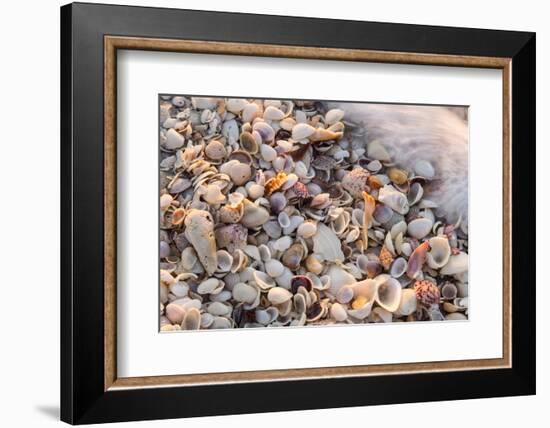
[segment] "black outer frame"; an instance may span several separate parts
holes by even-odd
[[[61,7],[61,376],[61,420],[77,424],[306,409],[522,395],[535,393],[535,282],[535,33],[304,18],[76,3]],[[107,35],[327,47],[455,55],[487,56],[512,58],[512,207],[522,207],[512,212],[512,368],[504,369],[327,379],[321,379],[104,391],[103,194],[103,39]],[[309,393],[328,386],[334,393],[327,395]],[[210,399],[213,392],[225,398],[212,405]]]

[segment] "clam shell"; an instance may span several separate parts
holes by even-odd
[[[253,126],[253,130],[259,133],[262,138],[263,143],[264,142],[268,142],[273,141],[273,140],[275,136],[275,132],[274,130],[268,123],[264,122],[260,122],[256,121]]]
[[[400,257],[394,260],[390,268],[389,273],[392,277],[397,278],[401,277],[406,271],[407,269],[407,262],[404,258]]]
[[[315,128],[305,123],[297,123],[292,129],[292,139],[297,140],[302,140],[308,138],[314,134],[316,130]]]
[[[182,328],[186,330],[196,330],[200,329],[201,323],[201,315],[200,311],[196,308],[190,308],[186,313],[182,323]]]
[[[307,239],[313,237],[317,232],[317,224],[316,222],[311,220],[307,220],[300,224],[297,229],[297,235]]]
[[[375,300],[380,306],[389,312],[395,312],[399,306],[401,300],[402,288],[399,282],[395,279],[386,275],[381,275],[376,278],[377,284],[377,290]]]
[[[185,141],[184,137],[180,134],[174,129],[169,129],[166,133],[166,138],[164,142],[164,147],[169,150],[175,150],[180,148],[184,145]]]
[[[348,316],[346,309],[339,303],[333,303],[331,306],[330,310],[330,314],[332,318],[339,322],[342,322],[346,320]]]
[[[263,290],[267,290],[272,288],[276,286],[276,283],[274,279],[264,272],[255,270],[253,273],[253,277],[256,284],[259,287]]]
[[[252,228],[260,226],[264,224],[268,221],[270,216],[268,211],[266,209],[255,204],[246,199],[243,201],[244,205],[244,211],[243,216],[240,223],[248,228]]]
[[[381,202],[388,206],[398,213],[403,215],[407,213],[409,209],[409,204],[406,196],[402,193],[398,191],[390,185],[386,185],[380,189],[378,198],[380,202]]]
[[[331,109],[326,113],[325,118],[325,123],[330,126],[342,120],[345,114],[344,110],[338,109]]]
[[[276,320],[279,315],[279,310],[275,307],[270,307],[266,309],[259,309],[255,311],[255,317],[257,322],[263,325],[267,325],[272,323],[272,322]]]
[[[447,264],[451,255],[451,249],[447,237],[441,236],[433,237],[429,239],[430,250],[426,256],[426,260],[429,267],[433,269],[439,269]]]
[[[267,274],[273,278],[275,278],[283,274],[284,270],[284,265],[278,260],[271,259],[265,262],[265,271]]]
[[[258,288],[248,284],[240,282],[236,284],[233,288],[232,294],[234,299],[238,302],[252,304],[260,293],[260,291]]]
[[[270,302],[275,305],[279,305],[284,303],[288,301],[292,298],[292,294],[287,290],[285,288],[279,287],[274,287],[269,290],[267,297]]]
[[[396,315],[401,316],[407,316],[412,314],[416,311],[417,307],[417,302],[416,295],[413,289],[408,288],[402,290],[401,298],[400,303],[395,313]]]
[[[441,268],[440,273],[443,275],[453,275],[462,273],[468,271],[468,254],[462,252],[458,253],[460,254],[450,256],[448,262]]]
[[[407,229],[407,233],[411,236],[418,239],[422,239],[423,238],[430,233],[433,223],[432,219],[424,218],[419,218],[414,220],[409,223]]]

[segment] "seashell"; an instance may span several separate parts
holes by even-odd
[[[291,245],[288,249],[283,255],[281,259],[282,263],[291,270],[295,270],[299,268],[305,253],[304,248],[301,244],[298,243]]]
[[[407,275],[410,279],[416,279],[421,272],[427,256],[427,252],[429,248],[429,243],[430,242],[426,241],[419,245],[413,252],[408,260]]]
[[[205,211],[195,209],[191,209],[185,219],[185,237],[194,248],[201,263],[208,274],[212,275],[215,271],[217,267],[216,246],[216,241],[214,235],[214,224],[211,215]]]
[[[211,302],[207,305],[206,309],[209,314],[216,316],[225,316],[230,314],[232,309],[230,305],[226,303],[220,302]]]
[[[458,289],[456,285],[451,282],[445,282],[440,288],[440,294],[443,299],[448,300],[453,300],[457,297],[458,293]]]
[[[375,300],[380,306],[389,312],[395,312],[399,306],[401,300],[402,288],[400,283],[394,278],[388,275],[380,275],[373,281],[376,281],[377,285]]]
[[[232,321],[225,317],[221,316],[215,316],[212,323],[210,327],[210,329],[227,329],[232,327],[233,325]]]
[[[342,287],[349,285],[355,284],[357,282],[353,275],[337,265],[331,265],[328,270],[327,273],[330,279],[331,285],[330,290],[329,288],[331,294],[336,295]],[[340,303],[345,303],[344,301]]]
[[[231,267],[230,271],[233,273],[240,272],[244,270],[244,269],[248,264],[249,259],[248,258],[246,254],[240,249],[236,249],[234,253],[232,266]],[[223,279],[227,279],[227,275],[226,277]]]
[[[243,108],[241,116],[244,123],[251,122],[257,117],[261,114],[260,111],[260,107],[255,103],[248,103]]]
[[[305,265],[307,270],[317,275],[321,273],[323,269],[323,265],[319,259],[316,255],[312,254],[307,257],[305,261]]]
[[[404,258],[400,257],[396,259],[395,259],[392,264],[389,270],[389,273],[392,277],[397,278],[401,277],[405,272],[406,272],[408,264],[407,262]]]
[[[375,220],[379,223],[383,224],[387,222],[392,218],[393,214],[393,210],[389,207],[383,204],[378,204],[375,209],[373,213],[373,216]]]
[[[266,162],[270,162],[274,161],[277,157],[278,155],[276,150],[272,147],[266,144],[262,144],[260,147],[260,153],[262,157]]]
[[[447,238],[443,236],[437,236],[429,239],[430,250],[426,256],[426,260],[429,267],[433,269],[439,269],[447,264],[451,255],[451,249]]]
[[[263,143],[267,142],[274,141],[273,140],[275,136],[275,132],[273,128],[267,123],[266,122],[256,121],[253,126],[253,130],[259,133],[262,138]]]
[[[319,302],[315,302],[307,309],[306,313],[306,317],[308,322],[311,322],[319,320],[324,314],[323,308]]]
[[[207,203],[211,205],[218,205],[226,201],[226,197],[221,191],[219,186],[211,184],[206,187],[202,196]]]
[[[182,224],[185,218],[186,213],[185,209],[181,208],[177,208],[172,214],[171,223],[176,226]]]
[[[268,180],[265,184],[265,196],[269,196],[276,191],[282,187],[286,180],[286,173],[284,172],[279,172],[277,175]]]
[[[293,242],[292,238],[291,238],[287,236],[283,236],[275,241],[273,244],[273,249],[277,251],[283,252],[289,249]]]
[[[263,196],[264,194],[264,187],[261,185],[255,183],[249,182],[246,187],[247,193],[250,198],[250,199],[255,200]]]
[[[163,212],[167,210],[171,205],[174,200],[174,199],[171,195],[167,194],[163,194],[160,198],[160,208]]]
[[[388,270],[392,264],[394,259],[392,253],[388,250],[386,246],[384,245],[381,250],[379,255],[379,259],[380,263],[385,270]]]
[[[362,167],[357,167],[344,176],[341,183],[343,188],[349,192],[354,198],[361,198],[364,191],[368,190],[368,180],[370,173]]]
[[[404,194],[398,191],[390,185],[386,185],[380,189],[378,197],[379,201],[383,203],[391,208],[398,213],[403,215],[407,213],[409,209],[409,206],[407,198]]]
[[[344,304],[348,303],[353,299],[354,295],[353,287],[349,285],[345,285],[340,288],[336,294],[336,298],[339,302]]]
[[[321,193],[317,195],[313,197],[313,198],[310,202],[310,207],[316,209],[323,209],[329,206],[331,203],[330,195],[327,193]]]
[[[248,181],[252,175],[252,171],[250,165],[240,162],[231,166],[228,172],[229,175],[234,184],[238,186],[242,185]]]
[[[417,182],[415,182],[411,184],[410,189],[408,195],[408,201],[410,206],[414,205],[421,200],[422,197],[424,192],[423,188],[421,184]]]
[[[282,229],[279,224],[277,220],[273,220],[265,223],[262,227],[263,229],[269,237],[273,239],[277,239],[281,236],[282,232]]]
[[[364,205],[363,230],[363,239],[366,244],[368,241],[368,230],[372,222],[374,210],[375,210],[375,202],[373,197],[366,192],[363,191]]]
[[[224,285],[224,283],[216,278],[210,278],[200,283],[197,288],[197,292],[201,294],[216,294],[220,292]]]
[[[317,227],[317,232],[312,236],[313,244],[313,251],[322,256],[324,260],[334,262],[338,261],[343,262],[345,258],[341,248],[341,244],[335,233],[323,223],[319,223]]]
[[[270,307],[266,309],[260,309],[255,311],[255,318],[257,322],[263,325],[268,325],[275,321],[278,318],[279,314],[279,310],[275,307]]]
[[[368,144],[367,149],[367,158],[378,160],[382,162],[389,162],[391,159],[389,154],[382,144],[377,140],[373,140]]]
[[[268,221],[270,216],[268,211],[266,209],[255,204],[246,199],[243,201],[244,207],[244,211],[243,216],[240,223],[248,228],[252,228],[257,227],[262,225]]]
[[[230,224],[216,229],[215,234],[215,240],[219,248],[226,248],[231,254],[237,249],[243,249],[245,246],[247,241],[248,233],[247,229],[240,224]]]
[[[170,320],[170,322],[177,324],[181,324],[183,321],[186,311],[181,305],[174,303],[169,303],[165,308],[165,313],[166,317]]]
[[[331,306],[330,310],[330,314],[332,318],[339,322],[343,322],[347,319],[348,315],[345,308],[339,303],[333,303]]]
[[[287,204],[287,200],[283,193],[279,192],[277,192],[272,194],[269,200],[270,202],[271,211],[275,214],[277,214],[281,213],[286,206]]]
[[[271,259],[265,262],[265,271],[267,274],[273,278],[275,278],[283,274],[284,272],[284,266],[280,261],[273,259]]]
[[[391,227],[390,232],[391,238],[395,238],[400,234],[405,234],[407,231],[407,225],[405,221],[400,221],[398,222],[397,222]]]
[[[418,302],[427,307],[438,304],[440,297],[440,292],[435,283],[429,280],[420,280],[415,282],[414,289]]]
[[[332,125],[342,120],[345,114],[344,110],[338,109],[330,109],[325,115],[325,121],[326,125]]]
[[[175,130],[176,129],[170,128],[166,133],[166,138],[163,145],[166,149],[171,150],[175,150],[180,148],[184,145],[185,141],[184,137]]]
[[[419,176],[424,177],[428,179],[432,179],[434,177],[435,173],[434,169],[430,162],[424,160],[420,160],[415,163],[414,168],[415,173]]]
[[[343,137],[343,131],[336,132],[331,129],[317,128],[313,134],[308,137],[312,142],[320,142],[333,140],[337,140]]]
[[[396,315],[401,316],[407,316],[413,314],[417,309],[417,300],[415,290],[408,288],[402,290],[401,299],[399,306],[395,312]]]
[[[268,300],[273,304],[278,305],[282,304],[290,300],[293,295],[289,291],[284,288],[280,287],[274,287],[269,290],[267,296]]]
[[[369,321],[377,323],[383,322],[384,323],[388,323],[392,322],[393,318],[392,313],[380,307],[375,307],[372,311],[369,317]]]
[[[285,116],[285,113],[278,108],[274,106],[271,105],[264,109],[263,118],[266,120],[278,121],[282,120]]]
[[[398,185],[401,185],[407,182],[408,176],[408,175],[405,171],[398,168],[389,168],[386,173],[392,182]]]
[[[263,244],[258,246],[258,251],[260,255],[261,259],[264,263],[270,260],[271,258],[271,251],[267,245],[266,245]]]
[[[275,280],[265,273],[265,272],[254,270],[253,275],[252,274],[255,284],[263,290],[267,290],[271,288],[276,286]]]
[[[239,128],[237,122],[234,120],[228,120],[223,123],[222,128],[222,134],[230,145],[234,143],[238,140],[239,136]]]
[[[201,315],[200,326],[200,328],[206,329],[212,326],[212,325],[214,321],[214,316],[206,312]]]
[[[430,233],[434,222],[430,219],[424,218],[417,218],[409,223],[407,229],[408,234],[416,239],[420,239],[424,237]]]
[[[311,220],[307,220],[300,224],[297,229],[297,235],[307,239],[313,237],[317,232],[317,224],[315,221]]]
[[[382,169],[382,165],[380,161],[378,160],[373,160],[366,165],[366,169],[371,172],[375,173],[381,170]]]
[[[259,295],[261,291],[256,287],[242,282],[238,282],[233,288],[232,294],[234,299],[238,302],[250,304],[253,304],[256,299]]]
[[[291,279],[291,288],[290,288],[292,293],[295,294],[297,293],[300,287],[302,287],[308,292],[312,290],[313,286],[312,280],[308,276],[302,275],[296,275],[298,276],[293,276]]]
[[[308,138],[314,134],[316,130],[315,128],[305,123],[297,123],[292,129],[292,139],[295,140],[302,140]]]
[[[200,109],[198,110],[207,109],[215,109],[217,105],[217,99],[215,98],[201,97],[192,97],[191,100],[192,105],[194,109]]]
[[[222,159],[227,155],[227,151],[223,143],[217,140],[212,140],[205,148],[205,153],[207,157],[214,160],[218,160]]]
[[[445,315],[444,319],[450,321],[459,321],[466,320],[468,319],[466,315],[460,312],[455,312],[453,313],[449,313],[446,315]]]
[[[357,319],[362,320],[366,318],[370,315],[374,302],[374,298],[369,298],[365,296],[361,295],[361,296],[356,297],[352,304],[352,309],[348,311],[348,315],[352,316],[352,317]]]
[[[199,330],[201,325],[201,315],[200,311],[196,308],[190,308],[186,313],[182,323],[182,328],[185,330]]]
[[[229,99],[225,101],[225,106],[226,110],[230,112],[235,114],[239,114],[248,104],[247,100],[243,98],[232,98],[234,99]]]
[[[257,261],[262,261],[261,256],[258,247],[254,245],[246,245],[243,251],[249,256],[253,259]]]
[[[468,270],[468,254],[463,252],[458,253],[460,254],[455,255],[451,255],[447,263],[441,268],[440,273],[443,275],[453,275],[460,274]]]
[[[219,250],[216,252],[217,256],[218,266],[217,270],[221,272],[229,272],[233,263],[233,256],[228,252],[224,250]]]
[[[284,226],[283,232],[285,235],[289,235],[293,233],[304,221],[303,217],[299,215],[294,215],[289,218],[289,225],[285,227]]]
[[[283,228],[286,228],[290,226],[290,219],[287,213],[283,211],[279,213],[278,218],[279,225]]]
[[[259,147],[259,145],[255,137],[249,132],[242,132],[240,136],[240,144],[243,150],[252,155],[258,153]]]

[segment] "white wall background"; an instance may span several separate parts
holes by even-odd
[[[63,3],[57,0],[27,1],[5,3],[0,14],[1,50],[0,77],[0,235],[0,418],[4,427],[26,426],[39,427],[58,425],[59,368],[59,134],[59,6]],[[537,104],[538,232],[537,253],[538,301],[532,303],[538,307],[538,396],[525,397],[295,412],[193,419],[185,421],[185,427],[209,427],[221,423],[225,427],[263,426],[267,427],[352,425],[424,427],[428,424],[441,424],[447,428],[476,426],[484,422],[500,428],[521,426],[526,423],[547,420],[546,405],[550,402],[549,330],[546,313],[550,292],[543,282],[549,253],[548,200],[546,170],[550,161],[548,117],[549,75],[550,31],[544,2],[534,0],[481,2],[477,0],[443,3],[438,0],[422,1],[360,2],[356,0],[312,1],[279,0],[275,2],[211,0],[205,3],[172,0],[120,1],[128,4],[319,17],[536,31],[538,89]],[[142,422],[141,426],[181,427],[182,420]]]

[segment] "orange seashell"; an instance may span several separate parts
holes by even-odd
[[[385,268],[383,269],[388,270],[391,265],[393,261],[393,256],[389,250],[384,246],[383,246],[380,252],[379,258],[380,264]]]
[[[287,177],[286,173],[281,171],[274,177],[268,180],[265,184],[265,196],[269,196],[274,192],[282,187],[282,186],[286,181]]]
[[[182,224],[183,221],[185,217],[186,212],[185,209],[181,208],[177,208],[172,214],[172,224],[176,226]]]
[[[352,303],[352,308],[356,310],[362,308],[368,301],[366,297],[362,296],[358,296]]]

